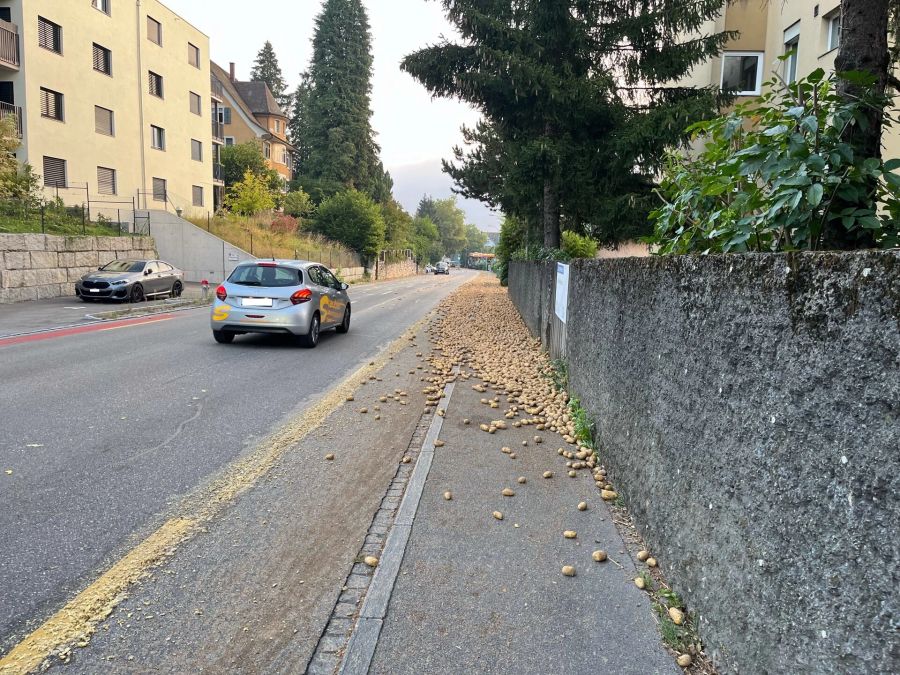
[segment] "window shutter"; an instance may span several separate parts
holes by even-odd
[[[202,104],[201,96],[191,91],[190,96],[190,111],[195,114],[200,115],[202,114],[201,108]]]
[[[162,27],[160,23],[149,16],[147,18],[147,29],[148,39],[156,44],[161,45],[162,41]]]
[[[51,187],[67,187],[66,166],[66,161],[62,159],[52,157],[44,156],[43,163],[44,185]]]
[[[192,186],[192,190],[193,204],[195,206],[201,207],[204,205],[204,201],[203,186]]]
[[[202,161],[202,144],[200,141],[192,139],[191,142],[191,154],[192,160],[198,161]]]
[[[61,27],[58,25],[42,17],[38,17],[38,26],[39,46],[43,47],[52,51],[57,52],[61,52]]]
[[[151,71],[149,71],[149,94],[163,98],[163,80],[162,76]]]
[[[46,89],[41,87],[41,116],[59,120],[63,120],[63,97],[61,93]]]
[[[98,190],[100,194],[113,195],[117,194],[116,183],[116,172],[114,169],[97,166],[98,182]]]
[[[153,199],[157,201],[166,201],[166,180],[164,179],[153,177]]]
[[[103,108],[99,106],[95,106],[95,128],[96,132],[110,136],[114,135],[113,115],[113,111]]]
[[[94,70],[107,74],[111,74],[111,51],[95,43],[93,45],[93,66]]]

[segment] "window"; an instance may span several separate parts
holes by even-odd
[[[296,286],[303,283],[303,272],[291,267],[279,266],[261,266],[254,263],[236,267],[229,277],[227,282],[238,285],[273,287],[287,287]],[[310,268],[307,274],[311,275],[314,268]]]
[[[114,115],[113,111],[99,106],[95,106],[95,131],[98,133],[110,136],[114,136]]]
[[[202,186],[192,186],[192,200],[193,206],[201,207],[204,206],[204,191]]]
[[[94,70],[107,75],[112,75],[111,51],[103,46],[93,43],[93,66]]]
[[[64,113],[63,94],[41,87],[40,92],[41,116],[47,118],[54,119],[60,121],[64,121]]]
[[[66,160],[52,157],[43,156],[43,167],[44,185],[50,187],[61,187],[65,188],[67,184]]]
[[[174,269],[171,265],[157,260],[158,264],[159,271],[163,273],[174,271]]]
[[[280,120],[275,120],[274,123],[275,132],[280,134],[281,130],[281,124]]]
[[[231,108],[227,107],[222,107],[219,112],[220,117],[219,121],[226,125],[230,125],[232,122],[232,113]]]
[[[111,0],[92,0],[92,6],[108,15],[111,14]]]
[[[827,43],[828,51],[834,50],[840,46],[840,38],[842,17],[840,11],[838,11],[826,17],[827,25],[828,45]]]
[[[160,150],[165,150],[166,146],[165,141],[165,129],[151,125],[151,144],[152,148]]]
[[[235,138],[230,136],[225,136],[224,138],[224,142],[226,147],[234,146],[235,144]]]
[[[151,71],[148,71],[149,75],[149,93],[162,99],[164,95],[163,84],[163,78],[162,76]]]
[[[190,65],[196,68],[200,69],[200,51],[198,47],[188,42],[188,61]]]
[[[800,25],[799,21],[790,28],[784,32],[784,52],[787,57],[784,63],[784,78],[789,83],[795,82],[797,78],[797,72],[799,45],[799,37]]]
[[[197,115],[202,115],[202,99],[200,95],[190,91],[189,98],[190,96],[190,111]]]
[[[165,202],[167,199],[167,182],[165,179],[153,177],[153,199],[156,201],[161,201]]]
[[[150,41],[158,45],[162,46],[162,24],[148,15],[147,18],[147,36]]]
[[[192,160],[197,161],[203,161],[203,151],[202,142],[198,140],[192,139],[191,142],[191,156]]]
[[[722,89],[740,95],[759,95],[760,87],[762,78],[763,54],[756,52],[727,52],[723,55],[722,64]]]
[[[271,144],[267,142],[265,143],[264,144],[264,155],[266,159],[270,159],[271,157]]]
[[[39,46],[59,54],[62,54],[62,28],[61,26],[42,17],[38,17],[38,28]]]
[[[116,171],[111,168],[97,166],[98,186],[98,193],[106,195],[117,195],[117,190]]]

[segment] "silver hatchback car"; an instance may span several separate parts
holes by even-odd
[[[251,333],[274,334],[296,336],[304,346],[312,348],[317,345],[322,330],[333,328],[339,333],[347,333],[350,327],[351,307],[347,284],[341,282],[326,268],[318,263],[292,260],[248,261],[237,266],[225,282],[216,288],[216,298],[212,307],[211,326],[215,340],[220,343],[231,343],[236,335]]]

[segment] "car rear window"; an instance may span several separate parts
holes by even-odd
[[[280,266],[249,265],[237,267],[228,278],[228,282],[237,285],[268,287],[288,287],[303,284],[302,272],[295,268]]]

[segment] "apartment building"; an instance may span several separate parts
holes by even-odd
[[[293,178],[294,148],[287,139],[288,116],[280,107],[266,83],[258,81],[238,81],[235,75],[235,64],[231,63],[228,72],[212,61],[211,70],[214,76],[222,82],[226,104],[221,113],[221,120],[224,126],[225,146],[252,141],[260,143],[269,167],[274,170],[287,182]]]
[[[216,137],[218,105],[209,66],[209,37],[156,0],[0,0],[0,114],[18,116],[22,141],[17,154],[20,161],[30,163],[42,177],[46,195],[75,205],[90,201],[93,212],[107,215],[118,208],[163,208],[197,214],[213,209],[222,189],[221,170],[215,166],[223,136]]]
[[[832,73],[841,37],[841,0],[791,0],[787,2],[767,0],[733,0],[723,4],[723,13],[717,20],[708,22],[699,32],[740,31],[740,36],[727,45],[722,55],[696,68],[685,83],[700,86],[717,86],[738,91],[740,100],[759,95],[766,83],[776,74],[789,83],[819,68]],[[900,157],[900,128],[886,130],[884,137],[884,157]],[[778,59],[783,56],[788,56],[784,62]]]

